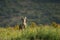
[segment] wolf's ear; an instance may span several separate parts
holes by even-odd
[[[27,19],[27,17],[24,18]]]

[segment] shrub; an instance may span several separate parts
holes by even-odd
[[[30,28],[31,27],[38,27],[36,23],[35,22],[31,22]]]
[[[19,30],[19,25],[15,25],[14,29],[17,30]]]
[[[56,22],[52,22],[52,26],[56,28],[58,27],[58,24]]]

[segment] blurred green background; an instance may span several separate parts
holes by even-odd
[[[60,1],[58,0],[0,0],[0,26],[7,26],[8,25],[13,26],[17,24],[19,25],[21,23],[20,19],[23,15],[23,17],[26,16],[28,21],[28,23],[29,25],[31,21],[32,23],[32,21],[36,23],[37,24],[49,24],[54,21],[54,22],[59,23],[60,23]]]

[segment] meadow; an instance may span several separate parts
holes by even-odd
[[[19,26],[15,26],[15,28],[13,27],[8,27],[4,28],[0,27],[0,40],[60,40],[60,28],[56,27],[56,29],[54,26],[48,25],[42,25],[38,26],[34,24],[33,24],[29,26],[27,26],[27,28],[20,30],[19,31]],[[59,27],[60,27],[60,26],[59,25]]]

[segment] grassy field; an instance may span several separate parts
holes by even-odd
[[[16,28],[11,27],[5,28],[1,28],[0,26],[0,40],[60,40],[60,28],[55,28],[52,26],[47,25],[45,26],[40,26],[33,25],[29,26],[26,28],[22,30],[19,30],[17,25]],[[35,27],[32,27],[33,26]]]

